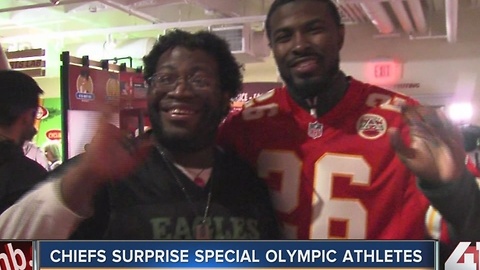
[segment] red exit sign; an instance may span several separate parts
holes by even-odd
[[[396,60],[388,59],[381,59],[379,60],[375,60],[371,61],[366,64],[366,77],[369,83],[380,85],[392,85],[398,83],[402,76],[402,64]]]

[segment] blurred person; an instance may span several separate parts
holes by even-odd
[[[33,133],[35,117],[37,112],[39,96],[44,92],[31,77],[18,71],[8,70],[0,70],[0,176],[0,213],[2,212],[16,201],[26,192],[45,177],[47,171],[38,163],[25,156],[22,147],[24,143]]]
[[[152,129],[133,140],[129,139],[117,128],[107,124],[108,120],[104,120],[85,153],[57,168],[49,182],[44,183],[1,216],[0,235],[11,238],[66,238],[74,231],[70,238],[81,239],[275,239],[279,237],[279,231],[266,186],[255,174],[253,170],[235,156],[225,153],[215,145],[216,132],[220,122],[230,110],[230,99],[237,94],[242,84],[241,67],[230,52],[228,45],[224,40],[211,33],[203,31],[192,34],[181,30],[176,30],[161,36],[144,60],[145,65],[144,74],[149,86],[147,100]],[[35,201],[35,211],[25,205]]]
[[[43,146],[43,150],[47,159],[49,163],[49,170],[51,171],[55,169],[62,164],[61,149],[60,145],[58,142],[54,142],[50,141],[52,142],[48,142]]]
[[[471,171],[473,171],[476,177],[480,177],[480,127],[473,125],[465,125],[461,127],[461,131],[463,136],[464,148],[472,162],[468,164],[471,168]]]
[[[477,227],[480,220],[479,191],[474,178],[465,167],[465,155],[460,134],[440,111],[418,105],[416,101],[404,95],[361,82],[344,74],[339,67],[340,51],[344,43],[345,29],[335,4],[327,0],[275,0],[269,9],[265,25],[268,38],[279,72],[286,85],[247,102],[241,111],[231,114],[220,129],[219,141],[227,150],[236,152],[258,170],[258,174],[269,186],[278,218],[283,224],[283,236],[290,239],[423,239],[436,236],[448,244],[450,240],[480,239]],[[429,201],[449,223],[425,224]]]
[[[45,155],[44,151],[33,142],[33,137],[37,134],[37,130],[34,126],[31,133],[28,137],[23,145],[23,150],[25,155],[29,158],[37,162],[38,163],[48,171],[49,169],[49,161]]]

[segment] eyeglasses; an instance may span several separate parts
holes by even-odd
[[[195,90],[203,90],[211,88],[215,83],[215,79],[207,76],[201,75],[190,75],[185,78],[184,76],[180,76],[176,74],[172,73],[157,73],[147,79],[147,83],[152,87],[156,89],[164,90],[169,91],[174,90],[178,85],[181,80],[187,83],[189,87]]]

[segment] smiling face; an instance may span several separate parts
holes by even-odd
[[[200,150],[213,145],[217,128],[229,103],[228,95],[219,88],[218,65],[214,58],[201,49],[190,50],[184,47],[175,47],[162,54],[158,60],[155,73],[150,82],[150,87],[148,97],[148,105],[154,133],[161,144],[171,151],[191,152]]]
[[[270,43],[277,66],[282,78],[290,88],[300,91],[300,95],[305,97],[311,97],[331,82],[333,76],[339,71],[339,51],[343,45],[344,33],[344,27],[336,23],[325,2],[306,0],[301,0],[299,1],[293,1],[278,8],[272,15],[268,23],[271,29],[270,39]]]

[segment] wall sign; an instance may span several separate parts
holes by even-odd
[[[387,58],[383,59],[377,59],[367,62],[365,71],[367,80],[369,83],[377,85],[392,85],[398,83],[402,76],[402,64],[397,60]]]
[[[30,76],[35,77],[45,76],[45,72],[46,62],[44,59],[45,55],[45,49],[28,49],[30,50],[14,51],[7,51],[6,55],[9,61],[9,63],[12,69],[20,71]]]

